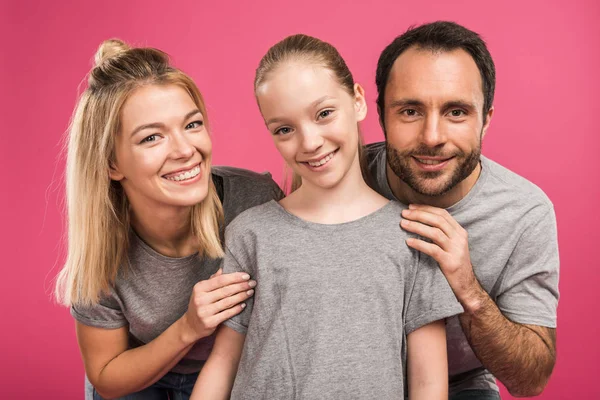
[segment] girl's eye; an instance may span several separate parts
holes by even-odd
[[[140,143],[140,144],[143,143],[155,142],[158,138],[158,135],[154,134],[143,139]]]
[[[318,115],[319,118],[325,118],[330,115],[332,114],[333,110],[322,110]]]
[[[195,129],[199,128],[204,125],[203,121],[199,120],[197,121],[192,122],[187,125],[186,125],[185,129]]]
[[[287,127],[283,127],[278,129],[273,133],[276,135],[284,135],[288,134],[292,131],[291,128]]]

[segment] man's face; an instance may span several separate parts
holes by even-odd
[[[472,57],[462,49],[445,52],[434,52],[413,47],[408,49],[397,58],[391,70],[384,96],[385,106],[383,123],[386,133],[388,163],[393,172],[415,192],[428,196],[439,196],[449,191],[472,174],[478,164],[481,150],[481,140],[489,124],[493,111],[483,114],[484,99],[480,73]]]

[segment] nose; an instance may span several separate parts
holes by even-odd
[[[428,116],[425,121],[422,131],[421,139],[423,143],[427,146],[433,148],[442,145],[446,142],[446,136],[443,128],[441,125],[441,119],[437,116]]]
[[[324,139],[320,133],[318,129],[304,129],[301,134],[302,134],[301,144],[303,153],[315,153],[321,148],[324,143]]]
[[[193,156],[193,155],[196,150],[195,148],[186,136],[186,132],[174,132],[171,137],[171,143],[172,157],[176,159],[187,159]]]

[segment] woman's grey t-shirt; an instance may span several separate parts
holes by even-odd
[[[131,231],[128,255],[130,266],[125,273],[120,272],[108,296],[103,297],[99,303],[91,307],[72,306],[71,313],[76,320],[83,324],[99,328],[112,329],[128,326],[130,347],[137,347],[153,340],[163,332],[186,312],[193,286],[198,282],[206,279],[218,270],[222,259],[201,258],[197,254],[181,258],[167,257],[156,252]],[[283,196],[281,190],[268,174],[258,174],[250,171],[229,167],[212,167],[213,180],[222,198],[226,225],[240,213],[249,208]],[[183,359],[171,371],[185,373],[198,372],[209,355],[214,339],[214,335],[198,341]]]
[[[226,229],[226,254],[224,260],[224,272],[245,271],[258,281],[255,294],[241,314],[225,322],[226,326],[247,335],[231,399],[403,399],[406,350],[406,336],[423,325],[463,312],[435,261],[408,247],[404,241],[411,235],[399,228],[402,205],[392,201],[372,214],[348,223],[328,225],[307,222],[289,213],[274,200],[242,213]]]

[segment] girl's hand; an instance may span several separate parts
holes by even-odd
[[[193,289],[186,314],[182,318],[186,341],[194,342],[204,337],[210,336],[221,323],[241,312],[245,307],[244,301],[254,294],[255,281],[251,280],[247,273],[240,272],[224,274],[220,268],[216,273],[206,280],[198,282]]]

